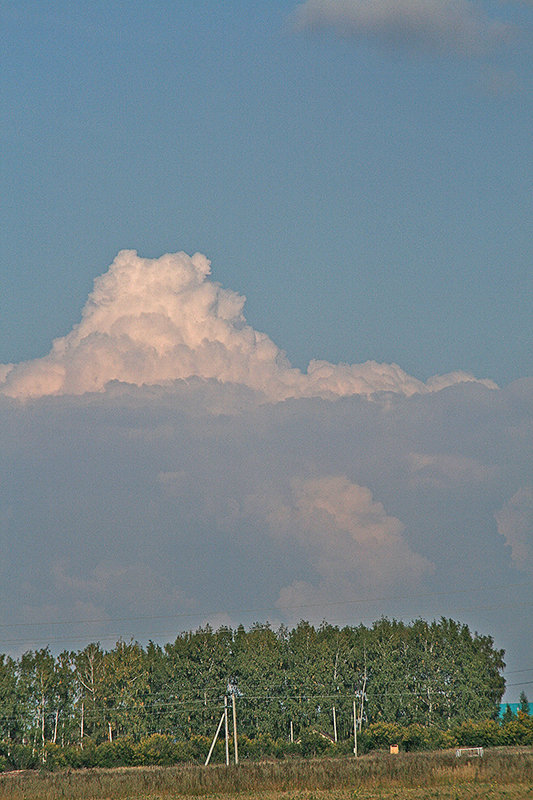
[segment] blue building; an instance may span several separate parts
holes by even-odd
[[[514,703],[504,703],[500,704],[500,710],[499,715],[500,719],[502,718],[508,705],[515,716],[520,707],[520,703],[516,702]],[[533,703],[529,703],[529,716],[533,716]]]

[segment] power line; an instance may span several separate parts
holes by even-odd
[[[396,602],[404,600],[414,600],[487,591],[491,592],[503,589],[515,588],[524,585],[530,585],[530,581],[525,580],[512,583],[506,583],[490,587],[486,586],[479,587],[413,594],[364,598],[356,598],[347,600],[299,604],[283,604],[244,609],[232,608],[224,610],[229,614],[248,614],[284,610],[288,611],[309,608],[315,608],[336,607],[369,603]],[[91,624],[100,624],[112,622],[124,622],[144,620],[167,619],[176,619],[214,616],[220,614],[220,608],[213,611],[198,611],[182,612],[174,614],[107,617],[66,620],[54,620],[34,622],[6,623],[0,623],[0,628],[34,627],[66,625]]]
[[[516,686],[521,686],[526,685],[533,684],[533,680],[530,680],[526,681],[518,682],[514,683],[506,684],[506,688]]]
[[[215,698],[208,698],[208,705],[202,697],[192,700],[157,701],[151,704],[141,703],[126,705],[90,705],[85,707],[85,714],[102,713],[125,713],[132,712],[160,713],[167,711],[204,707],[208,713],[214,713],[223,709],[223,700],[220,695]],[[357,694],[356,691],[342,694],[338,693],[282,695],[246,695],[236,698],[240,704],[273,702],[278,703],[298,702],[300,704],[310,704],[328,701],[340,702],[345,701],[351,703]],[[390,699],[410,699],[427,701],[427,695],[425,691],[403,690],[401,691],[383,692],[378,696]],[[20,714],[0,715],[0,720],[13,720],[33,713],[33,708],[28,708]],[[439,696],[445,699],[445,695],[436,689],[432,694],[433,700]],[[47,713],[51,714],[55,713],[56,707],[51,707]],[[72,703],[72,707],[80,703],[80,699]],[[117,698],[112,696],[107,698],[112,700]]]
[[[27,644],[46,643],[73,642],[86,641],[90,638],[91,642],[112,641],[123,641],[127,639],[134,641],[141,639],[154,641],[167,637],[176,637],[176,630],[168,632],[128,633],[123,632],[119,633],[100,635],[94,633],[90,636],[81,634],[67,634],[57,637],[38,637],[29,635],[23,638],[7,639],[0,639],[1,645]],[[502,609],[506,610],[525,607],[533,605],[533,601],[511,604],[497,604],[473,606],[469,608],[459,608],[451,609],[451,613],[470,613],[474,611],[496,611]],[[413,613],[396,614],[393,619],[400,621],[413,619]],[[357,618],[360,623],[376,621],[374,616],[362,616]],[[339,618],[330,618],[329,623],[340,622]],[[21,623],[30,627],[33,623]],[[141,617],[131,619],[146,619]],[[184,632],[178,630],[178,635]],[[38,628],[40,623],[35,624]]]
[[[515,670],[508,670],[507,669],[506,674],[513,674],[526,672],[533,671],[533,667],[531,668],[527,668]]]

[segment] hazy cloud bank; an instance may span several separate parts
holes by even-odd
[[[246,609],[271,608],[254,616],[275,619],[330,618],[356,622],[359,616],[405,613],[405,604],[336,607],[328,605],[355,599],[419,595],[431,597],[407,606],[409,613],[466,615],[454,609],[501,602],[501,594],[476,595],[480,588],[511,584],[532,569],[533,526],[530,503],[532,431],[532,382],[522,382],[496,392],[476,383],[458,384],[437,393],[370,400],[365,397],[303,398],[259,405],[248,389],[211,381],[176,382],[166,387],[140,387],[112,384],[102,393],[21,401],[0,397],[0,444],[7,469],[2,478],[0,508],[2,550],[0,604],[5,620],[40,620],[194,613],[180,625],[197,625],[210,610],[238,622]],[[496,609],[486,620],[482,612],[465,616],[480,627],[508,638],[501,644],[524,647],[507,614]],[[168,627],[146,623],[130,628],[133,634],[167,631]],[[457,596],[432,599],[431,594],[452,590]],[[102,636],[101,626],[86,635]],[[521,602],[533,601],[529,590]]]
[[[479,55],[512,38],[513,32],[512,26],[486,14],[481,5],[470,0],[308,0],[297,7],[292,18],[297,30],[312,29],[332,29],[342,36],[373,40],[386,46],[440,53],[453,52],[465,56]]]
[[[210,281],[207,259],[180,254],[147,261],[126,250],[96,284],[80,322],[45,358],[7,368],[0,398],[0,442],[5,468],[0,486],[0,609],[5,620],[42,623],[6,636],[4,649],[16,649],[37,642],[121,635],[167,635],[209,619],[235,622],[264,618],[293,621],[302,617],[355,623],[381,615],[457,616],[498,637],[498,643],[525,659],[533,656],[512,603],[533,604],[530,579],[518,589],[509,588],[532,572],[533,524],[531,509],[533,430],[533,379],[524,379],[502,389],[461,374],[422,383],[392,365],[313,365],[306,374],[292,368],[270,337],[253,331],[242,314],[244,299]],[[52,619],[93,619],[101,622],[72,628],[43,626]],[[156,621],[113,623],[104,620],[148,616]],[[165,623],[157,621],[164,614],[187,615]],[[409,602],[377,601],[400,596]],[[373,603],[352,604],[372,597]]]

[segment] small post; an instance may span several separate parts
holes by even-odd
[[[334,740],[336,744],[338,740],[337,735],[336,710],[335,706],[334,705],[332,710],[333,714],[333,720],[334,736]]]
[[[232,696],[233,723],[234,743],[234,759],[235,765],[238,765],[238,751],[237,730],[237,726],[236,703],[235,694],[233,691]]]
[[[225,694],[224,699],[224,710],[225,732],[225,746],[226,766],[229,766],[229,739],[228,718],[227,697]]]
[[[353,705],[353,720],[354,742],[354,754],[356,759],[358,757],[357,738],[357,723],[356,706],[356,702],[354,698]]]

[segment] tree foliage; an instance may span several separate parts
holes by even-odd
[[[82,749],[112,744],[138,743],[152,737],[145,748],[164,748],[160,758],[168,760],[162,735],[181,742],[212,736],[222,713],[224,696],[236,695],[240,732],[251,741],[287,741],[291,730],[295,740],[315,746],[317,734],[324,742],[333,738],[333,708],[339,741],[353,735],[353,701],[361,735],[375,725],[410,727],[415,742],[422,729],[446,730],[471,720],[496,720],[504,688],[502,651],[495,648],[491,637],[472,633],[467,626],[447,618],[432,622],[417,620],[410,624],[382,618],[371,626],[339,627],[324,623],[317,628],[304,620],[291,630],[258,623],[248,629],[223,627],[216,631],[208,626],[178,635],[174,641],[163,646],[120,641],[107,652],[94,642],[79,651],[53,655],[48,648],[25,653],[17,660],[0,655],[0,739],[43,752],[50,745],[76,746]]]

